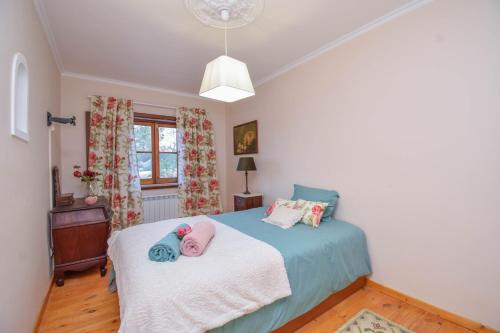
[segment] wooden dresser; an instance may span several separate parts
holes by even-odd
[[[72,205],[55,207],[51,212],[51,225],[54,260],[55,265],[54,272],[57,286],[64,286],[64,273],[67,271],[81,271],[99,265],[100,267],[101,276],[105,276],[106,272],[107,252],[107,241],[110,230],[110,210],[106,201],[103,197],[99,197],[98,202],[94,205],[89,206],[85,203],[83,198],[76,199]]]
[[[237,193],[239,194],[234,194],[234,210],[237,211],[245,210],[253,208],[262,207],[263,201],[263,197],[261,193],[249,193],[251,194]]]

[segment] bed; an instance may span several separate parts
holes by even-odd
[[[253,332],[258,333],[270,332],[281,328],[281,332],[291,327],[289,322],[295,322],[295,326],[300,325],[299,317],[309,314],[318,314],[318,305],[323,302],[323,306],[332,304],[332,294],[338,298],[341,290],[346,295],[361,287],[364,277],[371,273],[370,263],[365,236],[361,229],[349,223],[337,220],[322,222],[318,229],[300,223],[287,230],[260,221],[264,215],[264,207],[244,211],[227,213],[208,217],[224,226],[271,246],[281,254],[288,279],[291,294],[243,315],[209,331],[213,333]],[[127,319],[122,307],[128,306],[121,301],[133,299],[139,292],[132,290],[133,281],[149,278],[145,273],[141,276],[140,268],[120,267],[120,257],[125,257],[128,251],[147,251],[147,248],[138,248],[128,249],[122,246],[119,250],[110,243],[110,255],[116,270],[118,291],[120,302],[122,323]],[[145,302],[142,318],[155,308],[155,297],[151,295],[151,301]],[[135,274],[132,278],[126,279],[126,274]],[[182,221],[189,223],[191,218],[186,218]],[[141,227],[144,230],[151,227],[146,225]],[[174,265],[177,263],[163,263],[163,265]],[[217,242],[218,234],[211,242]],[[127,332],[121,326],[121,331]],[[147,289],[142,291],[147,294]]]

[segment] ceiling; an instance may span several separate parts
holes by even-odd
[[[224,31],[203,25],[185,8],[184,0],[92,0],[78,1],[56,0],[35,0],[41,19],[62,72],[76,73],[156,87],[191,94],[198,93],[205,66],[210,61],[224,52]],[[416,2],[408,0],[312,0],[308,1],[266,0],[262,14],[250,25],[228,31],[228,55],[247,63],[252,79],[257,85],[276,75],[316,51],[352,32],[356,31],[386,15],[401,12]]]

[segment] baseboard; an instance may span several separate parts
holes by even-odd
[[[426,311],[437,315],[442,318],[465,328],[481,333],[500,333],[497,331],[480,323],[461,316],[447,311],[407,295],[378,283],[368,278],[366,286],[398,299],[402,301]]]
[[[50,279],[49,285],[46,292],[44,299],[39,311],[36,322],[35,323],[33,329],[33,333],[37,333],[39,330],[42,319],[46,308],[51,291],[54,284],[54,277],[53,275]]]

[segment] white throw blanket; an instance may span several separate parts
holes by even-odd
[[[110,239],[108,253],[112,260],[114,266],[119,297],[121,322],[119,333],[153,332],[201,332],[221,326],[234,319],[254,311],[281,298],[292,295],[282,255],[273,247],[205,216],[196,216],[140,225],[114,233]],[[153,262],[148,259],[148,250],[156,242],[181,223],[193,224],[203,220],[209,220],[215,225],[216,233],[204,254],[199,257],[180,256],[176,262]]]

